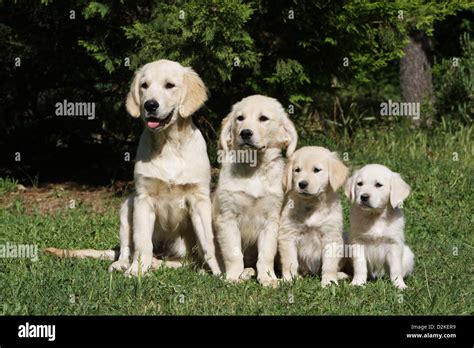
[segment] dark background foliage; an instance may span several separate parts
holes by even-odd
[[[473,75],[472,6],[469,1],[323,1],[269,1],[210,0],[196,1],[60,1],[44,0],[40,1],[0,1],[0,117],[1,175],[11,175],[30,182],[76,180],[103,184],[115,179],[130,179],[132,163],[124,161],[124,152],[134,153],[141,125],[126,115],[124,101],[134,70],[147,62],[162,58],[171,59],[192,67],[201,75],[210,92],[209,102],[193,117],[207,139],[211,159],[220,122],[235,102],[247,95],[261,93],[278,98],[288,110],[303,138],[321,132],[342,136],[364,127],[436,127],[447,123],[453,127],[471,124],[473,109]],[[422,109],[422,124],[412,124],[404,118],[380,117],[380,103],[389,99],[402,100],[399,75],[401,60],[410,44],[415,44],[413,31],[421,32],[428,48],[423,52],[433,69],[426,78],[433,81],[433,91],[428,91]],[[55,116],[55,103],[63,101],[96,102],[96,116],[94,120]],[[16,153],[21,153],[21,162],[14,161]],[[453,66],[454,57],[459,58],[460,66]]]

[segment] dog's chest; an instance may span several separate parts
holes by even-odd
[[[390,233],[391,230],[395,228],[395,227],[383,220],[373,222],[371,226],[366,226],[366,223],[361,225],[366,228],[361,228],[361,232],[356,237],[356,241],[366,244],[377,245],[392,244],[397,242],[397,234]]]
[[[252,230],[250,233],[255,233],[253,230],[263,228],[267,224],[269,219],[277,220],[281,209],[281,200],[277,196],[266,194],[268,195],[259,198],[249,197],[248,195],[240,193],[232,193],[232,202],[229,210],[237,220],[243,231],[246,229]]]
[[[149,161],[143,162],[137,162],[135,166],[135,174],[142,175],[146,177],[159,179],[171,185],[186,181],[185,177],[187,170],[185,161],[182,157],[171,153],[165,153]]]
[[[189,183],[177,183],[172,180],[166,181],[161,179],[148,177],[142,177],[141,180],[141,188],[147,196],[151,197],[154,200],[166,201],[174,203],[178,201],[184,200],[187,195],[197,192],[199,187],[197,184]]]
[[[187,228],[189,218],[188,197],[198,191],[198,185],[194,184],[188,184],[174,185],[155,178],[142,178],[142,188],[150,200],[156,212],[156,219],[157,225],[163,230],[169,232],[175,231],[179,228]]]
[[[272,178],[264,175],[259,175],[249,178],[240,178],[234,181],[234,184],[231,188],[231,190],[249,198],[251,202],[252,201],[262,199],[260,200],[265,200],[268,195],[272,195],[276,194],[282,196],[283,194],[282,189],[278,190],[275,185],[271,183]]]
[[[255,199],[256,198],[261,198],[265,196],[268,192],[269,190],[268,191],[269,186],[266,178],[262,176],[257,176],[257,177],[249,179],[242,179],[241,186],[244,190],[246,194],[247,195]]]
[[[322,210],[319,210],[315,212],[314,212],[308,217],[307,218],[304,223],[307,228],[311,229],[315,229],[319,230],[322,227],[327,224],[327,218],[329,214],[329,213],[326,208]]]
[[[277,222],[279,217],[279,213],[281,209],[282,198],[267,192],[266,194],[259,197],[255,197],[241,192],[231,192],[229,196],[231,204],[226,207],[229,208],[228,212],[231,212],[237,223],[242,237],[243,245],[252,244],[257,240],[259,233],[263,231],[269,224],[272,221]]]
[[[185,172],[186,168],[186,164],[181,156],[171,156],[163,156],[160,159],[160,164],[157,168],[161,175],[163,177],[167,179],[172,183],[182,177]]]
[[[269,195],[279,197],[277,198],[283,200],[283,191],[281,182],[283,174],[284,161],[277,161],[259,168],[249,168],[234,164],[229,166],[223,167],[219,180],[220,184],[220,189],[227,192],[249,198],[250,200],[261,199],[265,200]]]
[[[301,234],[304,234],[312,232],[317,232],[322,233],[322,229],[327,223],[329,212],[327,209],[321,209],[315,210],[311,207],[297,207],[292,208],[295,209],[290,216],[293,224],[298,227],[297,230],[299,230]],[[286,209],[292,209],[291,207],[287,206]]]

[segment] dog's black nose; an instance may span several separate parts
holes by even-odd
[[[370,196],[368,195],[370,194],[362,194],[360,197],[361,201],[364,202],[368,202]]]
[[[250,139],[252,137],[253,133],[253,131],[249,129],[243,129],[240,133],[240,137],[243,139]]]
[[[157,110],[159,106],[159,104],[156,100],[152,99],[151,100],[147,100],[144,105],[145,110],[149,112],[153,112]]]
[[[306,181],[300,181],[298,184],[298,185],[300,189],[304,189],[308,186],[308,182]]]

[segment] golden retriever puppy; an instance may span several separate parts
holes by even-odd
[[[228,156],[228,160],[223,160],[218,183],[213,199],[213,213],[216,237],[222,254],[227,279],[231,281],[240,281],[244,275],[244,266],[252,267],[256,265],[257,279],[263,285],[275,286],[277,282],[274,270],[274,260],[277,248],[279,216],[284,195],[281,182],[285,163],[281,150],[286,149],[286,155],[290,156],[295,150],[297,142],[297,134],[293,124],[279,102],[275,99],[260,95],[254,95],[244,98],[233,106],[229,115],[223,120],[220,141],[221,152]]]
[[[338,271],[343,252],[343,221],[342,208],[339,195],[337,191],[344,183],[348,174],[348,168],[341,162],[336,153],[322,147],[308,146],[300,149],[292,155],[285,169],[285,174],[283,178],[283,185],[286,192],[286,196],[280,220],[280,226],[278,238],[278,248],[282,269],[283,280],[290,281],[300,272],[315,275],[321,272],[321,286],[326,287],[332,282],[337,283],[338,278],[344,278],[345,274]]]
[[[216,259],[212,227],[210,188],[210,163],[208,158],[205,140],[192,121],[191,115],[200,108],[207,99],[206,89],[203,82],[196,72],[175,62],[167,60],[159,60],[142,66],[136,73],[126,100],[127,111],[135,118],[141,117],[144,127],[138,147],[134,171],[135,193],[131,194],[123,204],[120,213],[120,258],[111,265],[110,270],[126,270],[126,275],[135,275],[146,272],[149,268],[164,263],[153,259],[153,252],[175,260],[164,265],[179,266],[179,259],[192,250],[197,244],[201,260],[206,261],[213,274],[219,274],[220,270]],[[75,257],[88,256],[109,258],[113,254],[101,251],[96,252],[75,250],[66,254]],[[129,258],[133,254],[133,261],[130,266]],[[55,255],[60,255],[61,251],[56,249]]]
[[[347,182],[345,188],[345,193],[352,203],[350,226],[349,241],[354,252],[352,257],[354,272],[352,285],[362,285],[366,283],[368,274],[373,278],[377,278],[387,272],[395,286],[400,289],[406,288],[404,278],[411,273],[414,265],[414,255],[410,248],[405,244],[404,229],[404,216],[399,206],[408,196],[411,189],[398,173],[394,173],[387,167],[377,164],[370,164],[356,171]]]

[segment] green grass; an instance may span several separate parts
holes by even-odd
[[[210,275],[200,275],[192,265],[178,270],[163,269],[141,279],[129,279],[118,273],[111,274],[107,272],[109,261],[91,260],[62,260],[41,253],[37,262],[26,259],[0,259],[0,313],[4,315],[48,314],[83,315],[101,314],[110,315],[200,315],[304,315],[348,314],[383,315],[451,314],[470,315],[474,314],[473,297],[473,181],[473,148],[470,128],[450,132],[394,129],[359,131],[350,138],[340,138],[316,134],[310,137],[303,135],[299,146],[311,144],[326,146],[341,153],[347,152],[350,167],[356,168],[366,163],[382,163],[401,173],[414,191],[404,205],[406,220],[406,237],[416,256],[415,274],[406,281],[409,288],[403,292],[395,289],[388,279],[370,282],[363,288],[354,288],[344,281],[337,287],[322,289],[318,278],[308,277],[275,289],[262,288],[253,280],[237,285],[232,285]],[[89,208],[65,209],[54,216],[43,216],[39,213],[25,215],[19,202],[0,212],[0,243],[37,244],[39,249],[49,246],[68,248],[109,248],[118,245],[118,212],[114,207],[104,214],[96,214]],[[347,229],[348,204],[344,197],[345,224]],[[2,180],[2,191],[11,187]]]
[[[4,193],[13,191],[17,188],[18,182],[18,181],[10,177],[5,177],[7,178],[0,178],[0,193]]]

